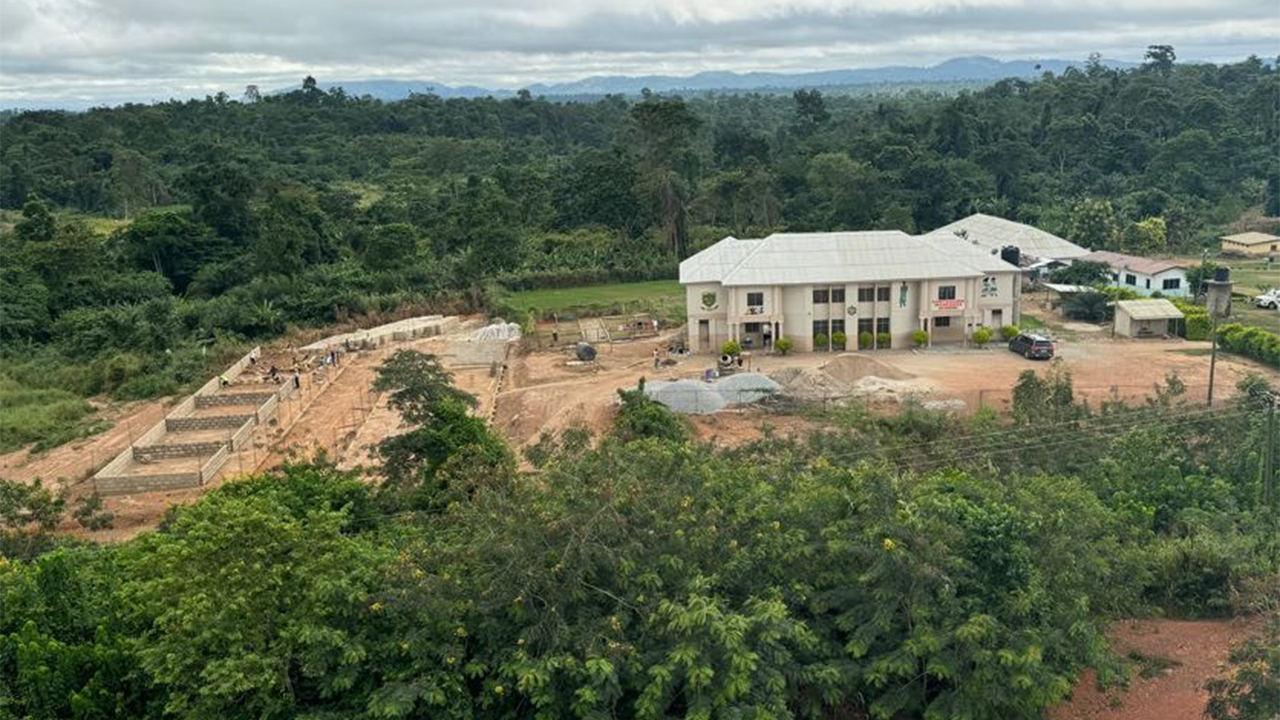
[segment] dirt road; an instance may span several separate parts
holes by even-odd
[[[1134,652],[1146,658],[1175,663],[1163,670],[1154,670],[1154,677],[1144,678],[1134,672],[1128,690],[1099,691],[1093,671],[1087,671],[1082,675],[1069,701],[1049,711],[1049,720],[1202,720],[1208,695],[1204,688],[1205,682],[1218,675],[1231,647],[1257,633],[1261,625],[1258,617],[1223,620],[1186,621],[1172,620],[1135,620],[1118,623],[1112,631],[1113,647],[1122,656]]]

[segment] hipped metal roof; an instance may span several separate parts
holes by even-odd
[[[963,236],[964,239],[988,250],[998,250],[1007,246],[1017,247],[1022,254],[1042,259],[1072,259],[1088,254],[1089,250],[1035,227],[998,217],[977,213],[932,231],[929,235]]]
[[[1154,275],[1171,270],[1180,269],[1186,269],[1183,265],[1174,261],[1162,260],[1107,251],[1095,251],[1081,258],[1081,260],[1104,263],[1117,270],[1128,270],[1148,275]]]
[[[957,238],[912,236],[897,230],[819,233],[777,233],[760,240],[739,240],[730,236],[680,263],[680,279],[682,283],[718,282],[725,286],[837,284],[886,281],[979,277],[991,272],[1018,272],[1017,268],[985,250]]]
[[[1248,246],[1263,244],[1280,241],[1280,237],[1260,232],[1251,231],[1230,235],[1222,236],[1221,240]]]

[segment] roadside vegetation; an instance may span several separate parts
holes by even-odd
[[[120,545],[94,546],[47,537],[57,501],[13,483],[0,484],[0,529],[8,556],[0,562],[0,707],[19,717],[363,718],[714,717],[1034,718],[1065,698],[1083,667],[1095,667],[1101,683],[1122,683],[1130,671],[1158,672],[1154,659],[1113,656],[1105,637],[1111,620],[1152,613],[1216,618],[1251,611],[1277,598],[1275,508],[1264,503],[1262,381],[1250,378],[1227,406],[1212,413],[1181,402],[1181,383],[1171,376],[1141,408],[1084,406],[1074,400],[1071,378],[1059,368],[1019,378],[1008,423],[988,413],[969,419],[912,407],[893,417],[845,407],[826,431],[721,450],[694,442],[683,420],[638,392],[623,393],[614,431],[599,439],[580,429],[545,437],[528,454],[534,470],[521,472],[501,438],[460,409],[472,402],[431,357],[402,351],[385,363],[377,380],[410,425],[381,443],[381,482],[371,484],[320,459],[227,483],[191,506],[177,507],[159,530]],[[1245,718],[1232,708],[1264,707],[1278,670],[1266,662],[1269,634],[1232,654],[1240,668],[1212,687],[1215,717]]]

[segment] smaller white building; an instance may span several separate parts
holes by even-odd
[[[1192,294],[1186,278],[1186,267],[1176,262],[1129,255],[1107,251],[1096,251],[1076,259],[1081,261],[1102,262],[1111,268],[1111,283],[1113,287],[1130,289],[1142,296],[1150,296],[1158,291],[1162,296],[1176,297],[1186,297]]]

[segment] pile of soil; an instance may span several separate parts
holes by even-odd
[[[772,378],[782,386],[782,394],[802,400],[822,400],[847,396],[853,393],[852,387],[819,369],[799,368],[785,368],[772,374]]]
[[[909,380],[915,376],[867,355],[858,353],[846,353],[838,356],[821,367],[822,372],[843,383],[853,384],[866,377],[874,377],[890,380]]]

